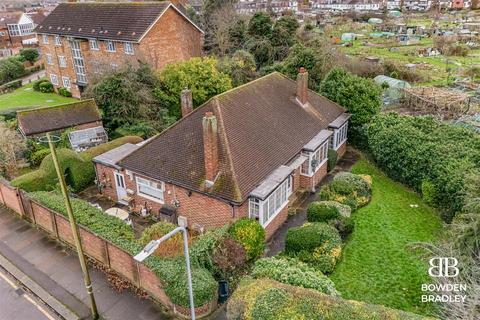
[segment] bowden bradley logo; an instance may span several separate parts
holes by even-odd
[[[429,263],[431,267],[428,270],[428,274],[432,277],[455,277],[459,275],[459,270],[456,266],[458,265],[458,259],[451,257],[436,257],[429,259]]]
[[[467,288],[466,284],[453,283],[454,280],[439,279],[439,283],[423,284],[421,286],[421,290],[426,294],[422,294],[421,299],[422,302],[432,302],[455,303],[465,303],[467,298],[466,294]],[[438,278],[453,278],[458,276],[460,271],[458,267],[458,259],[451,257],[434,257],[429,260],[430,268],[428,269],[428,273],[431,277]]]

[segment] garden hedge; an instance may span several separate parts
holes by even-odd
[[[90,230],[98,236],[116,245],[130,254],[135,255],[143,249],[143,245],[135,237],[133,229],[122,221],[114,217],[108,216],[102,211],[92,206],[88,202],[78,199],[71,199],[73,210],[78,224],[79,224]],[[185,268],[185,262],[183,256],[172,258],[161,258],[153,255],[145,260],[145,264],[159,277],[164,285],[163,289],[172,302],[178,305],[186,307],[189,307],[187,278]],[[217,291],[217,283],[209,271],[197,265],[192,262],[192,281],[195,304],[196,308],[211,301],[216,297]],[[63,198],[60,193],[40,191],[28,194],[30,197],[47,207],[65,216],[67,216]]]
[[[299,227],[290,228],[287,232],[285,243],[285,253],[291,257],[295,257],[304,262],[308,263],[317,269],[324,273],[331,273],[341,256],[341,238],[337,230],[333,227],[325,223],[306,223]]]
[[[389,308],[383,306],[370,304],[358,301],[352,301],[328,295],[312,290],[284,284],[268,279],[253,280],[246,278],[233,294],[227,306],[227,319],[234,320],[254,320],[259,319],[270,320],[310,319],[333,320],[422,320],[433,319]]]
[[[126,143],[137,143],[143,140],[141,138],[133,136],[126,136],[89,149],[81,153],[76,153],[69,149],[57,149],[58,158],[62,168],[66,174],[66,182],[71,187],[74,192],[80,191],[92,184],[95,178],[95,173],[92,161],[93,157],[103,153]],[[12,181],[12,185],[21,188],[28,192],[50,190],[55,189],[58,181],[51,155],[47,155],[41,163],[39,169],[16,178]]]
[[[347,205],[345,205],[335,201],[315,201],[310,203],[307,209],[307,220],[310,222],[327,222],[334,219],[338,219],[341,217],[350,217],[351,213],[351,208]]]
[[[229,229],[229,232],[233,239],[242,244],[245,250],[247,255],[247,259],[250,261],[255,259],[262,255],[265,249],[265,231],[263,227],[255,220],[246,218],[242,218],[233,223]]]
[[[461,210],[464,202],[462,191],[465,185],[465,177],[474,170],[480,168],[480,136],[472,130],[458,126],[440,122],[431,117],[419,117],[405,116],[392,113],[375,116],[371,123],[365,126],[365,132],[368,144],[368,149],[378,166],[392,178],[409,186],[418,192],[422,192],[425,197],[429,202],[442,210],[443,218],[449,222],[455,214]]]
[[[319,271],[295,258],[277,256],[275,257],[264,258],[257,260],[251,274],[254,278],[269,278],[283,283],[312,289],[330,295],[336,296],[340,295],[337,291],[333,282]]]

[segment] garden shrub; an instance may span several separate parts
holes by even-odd
[[[196,240],[190,249],[190,256],[192,263],[207,269],[214,275],[217,271],[213,257],[214,251],[220,244],[228,235],[228,225],[223,226],[223,227],[207,231],[207,232]]]
[[[290,228],[287,233],[285,243],[285,252],[288,256],[297,258],[302,261],[310,264],[317,269],[325,273],[331,273],[341,256],[341,245],[342,241],[338,232],[335,228],[325,223],[307,223],[299,227]]]
[[[30,164],[35,167],[41,164],[41,163],[46,156],[50,154],[50,150],[47,148],[43,149],[41,149],[33,153],[31,157],[30,158]]]
[[[44,78],[34,81],[32,86],[34,91],[40,91],[40,87],[41,83],[46,82],[50,82],[47,79]]]
[[[87,202],[79,199],[71,199],[72,206],[77,223],[90,230],[101,238],[111,242],[127,252],[133,256],[140,252],[144,246],[136,239],[132,228],[119,219],[105,214],[102,210],[97,209]],[[145,265],[152,270],[162,281],[165,292],[171,301],[176,304],[185,307],[189,307],[188,292],[188,286],[185,263],[183,256],[176,258],[162,258],[152,255],[144,261]],[[204,268],[192,264],[192,282],[195,305],[197,307],[201,306],[215,299],[217,292],[217,283],[209,271]],[[57,212],[65,216],[68,216],[62,195],[57,192],[49,192],[41,191],[28,194],[32,199]]]
[[[159,239],[160,238],[176,228],[177,226],[171,223],[162,221],[154,224],[148,227],[143,231],[139,241],[143,245],[147,245],[150,241]],[[155,256],[156,255],[164,257],[172,256],[176,256],[182,253],[183,247],[182,233],[178,233],[169,239],[163,242],[155,252]]]
[[[224,279],[228,278],[237,270],[241,269],[246,263],[246,254],[245,250],[242,245],[238,243],[227,235],[215,250],[213,254],[213,261],[216,267],[218,277]]]
[[[319,271],[295,258],[281,257],[270,257],[260,259],[256,262],[251,275],[256,278],[268,278],[287,284],[313,289],[326,294],[331,295],[338,296],[339,294],[335,288],[334,283],[326,276]]]
[[[234,293],[227,305],[227,319],[238,319],[251,320],[255,319],[270,320],[310,319],[329,320],[422,320],[433,319],[411,313],[357,301],[345,300],[339,297],[328,295],[312,290],[280,283],[270,279],[259,279],[255,280],[246,278]]]
[[[57,154],[60,164],[66,175],[66,182],[71,187],[74,192],[80,191],[92,184],[95,178],[95,170],[91,159],[96,156],[126,143],[137,143],[143,139],[136,137],[123,137],[104,144],[91,148],[81,153],[76,153],[69,149],[57,149]],[[12,185],[23,189],[28,192],[39,191],[52,190],[56,187],[58,180],[51,155],[47,155],[41,163],[39,169],[16,178],[12,181]]]
[[[472,170],[480,168],[480,136],[475,131],[455,125],[443,123],[431,117],[417,117],[405,116],[392,113],[377,116],[365,128],[369,150],[378,166],[391,178],[411,187],[418,192],[422,191],[422,183],[427,180],[424,190],[432,200],[435,207],[439,208],[445,221],[449,222],[455,214],[462,209],[464,201],[462,190],[465,184],[465,178]]]
[[[41,82],[39,86],[40,92],[45,93],[50,93],[54,92],[54,88],[53,84],[49,81],[48,80],[46,81]]]
[[[327,169],[329,172],[333,170],[335,167],[337,163],[338,159],[338,153],[333,149],[329,149],[328,152]]]
[[[349,235],[353,232],[354,228],[354,220],[350,217],[343,217],[343,216],[336,219],[331,220],[327,223],[332,226],[338,231],[341,238],[341,239],[345,241]]]
[[[66,88],[62,87],[58,89],[58,92],[61,96],[70,97],[72,96],[71,92]]]
[[[307,220],[310,222],[326,222],[330,220],[339,218],[341,216],[350,216],[351,212],[351,208],[347,206],[334,201],[317,201],[310,203],[307,209]]]
[[[245,249],[248,261],[254,260],[263,254],[265,247],[265,231],[263,227],[255,220],[246,218],[242,218],[233,223],[229,229],[229,233],[235,241],[239,242]]]
[[[321,200],[328,201],[335,201],[349,206],[352,211],[367,204],[370,200],[371,196],[371,177],[364,175],[358,175],[347,172],[340,172],[335,176],[333,181],[321,188],[319,196]]]

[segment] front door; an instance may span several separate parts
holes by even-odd
[[[115,182],[117,194],[117,198],[119,203],[121,203],[125,204],[125,202],[126,201],[122,200],[127,194],[125,183],[125,180],[123,175],[119,173],[116,172],[114,173],[115,177]]]

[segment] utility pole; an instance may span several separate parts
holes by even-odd
[[[67,189],[63,172],[61,169],[57,156],[56,150],[49,131],[46,135],[54,164],[65,203],[66,208],[77,251],[84,279],[84,283],[88,294],[90,299],[91,315],[92,319],[96,320],[99,318],[96,304],[90,277],[85,259],[77,225],[75,219],[72,208],[71,203]]]

